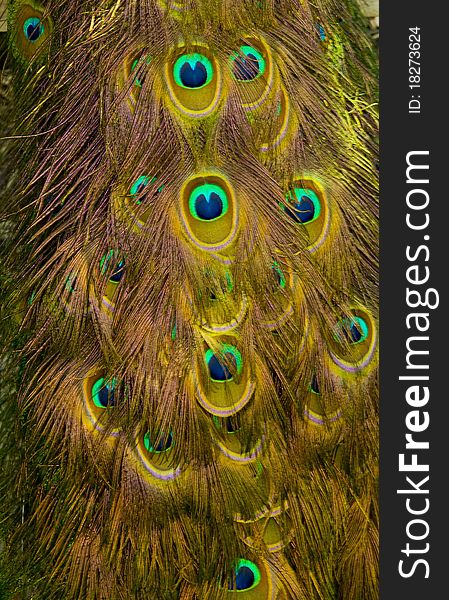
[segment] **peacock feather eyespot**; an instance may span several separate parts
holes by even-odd
[[[120,429],[115,427],[111,429],[112,421],[115,414],[114,408],[117,404],[119,385],[116,378],[105,375],[105,370],[97,369],[85,377],[83,384],[83,395],[84,399],[83,422],[88,428],[100,431],[107,431],[110,436],[117,437],[120,433]],[[120,385],[120,393],[123,393],[123,389]]]
[[[244,38],[229,56],[228,63],[230,78],[234,83],[234,88],[244,108],[249,111],[253,111],[264,104],[268,97],[272,98],[271,91],[276,94],[279,88],[273,83],[278,80],[278,72],[273,63],[271,50],[264,40],[260,37],[249,36]]]
[[[116,265],[112,273],[109,278],[109,282],[114,283],[119,283],[121,280],[124,274],[125,263],[124,260],[120,260]]]
[[[27,40],[32,43],[37,42],[44,34],[45,29],[44,24],[40,18],[36,17],[31,17],[26,19],[23,25],[23,31]]]
[[[294,298],[300,299],[294,281],[294,277],[291,265],[284,258],[281,266],[277,260],[272,260],[270,271],[264,285],[266,292],[265,294],[258,294],[254,301],[253,306],[256,312],[258,322],[265,328],[276,331],[289,321],[294,311]]]
[[[316,395],[320,395],[320,391],[316,374],[313,374],[311,380],[309,387],[309,391],[314,394]]]
[[[189,206],[190,214],[196,219],[203,221],[214,221],[222,217],[228,212],[229,203],[226,191],[217,184],[207,183],[194,188],[190,194],[189,201]]]
[[[224,427],[225,431],[229,434],[233,434],[237,432],[241,429],[241,425],[240,424],[236,422],[236,420],[231,417],[226,417],[225,420]]]
[[[11,47],[16,58],[20,61],[28,62],[38,57],[50,35],[53,28],[52,20],[38,1],[34,0],[30,0],[27,2],[12,2],[11,5],[9,30],[13,33],[11,39],[12,42]]]
[[[116,380],[114,379],[108,381],[103,377],[99,377],[94,383],[92,387],[92,399],[94,406],[95,406],[101,409],[109,408],[115,406],[115,396]]]
[[[279,264],[275,261],[274,261],[272,266],[272,270],[274,275],[275,281],[278,287],[282,289],[285,289],[286,285],[286,279],[285,275],[283,271],[279,266]]]
[[[129,76],[137,69],[141,68],[144,63],[148,65],[151,61],[151,56],[140,56],[136,57],[131,63]],[[145,79],[145,75],[141,74],[140,76],[135,77],[134,81],[134,85],[141,89]]]
[[[353,317],[340,320],[335,331],[335,337],[340,343],[359,344],[365,341],[368,336],[368,324],[362,317],[354,316]]]
[[[142,204],[148,194],[150,190],[149,185],[151,187],[151,195],[154,197],[161,193],[165,187],[165,185],[161,185],[156,188],[153,184],[157,181],[157,177],[150,177],[143,175],[137,178],[132,185],[129,190],[129,194],[134,200],[134,204],[138,206]],[[145,195],[144,192],[148,192]],[[149,188],[147,191],[146,188]]]
[[[122,259],[117,261],[117,252],[111,249],[101,258],[100,263],[100,270],[103,275],[109,273],[109,277],[108,279],[110,283],[117,284],[120,282],[124,275],[125,269],[125,261]]]
[[[247,82],[252,81],[262,76],[266,70],[266,62],[262,54],[254,47],[247,45],[241,45],[239,51],[232,54],[230,58],[230,63],[232,75],[234,79],[240,82]]]
[[[118,71],[116,80],[118,91],[125,94],[126,102],[131,112],[134,112],[147,74],[148,68],[152,58],[144,47],[136,48],[126,56],[119,71]]]
[[[290,191],[287,193],[286,198],[288,203],[284,207],[285,212],[295,221],[302,224],[311,223],[320,217],[321,210],[321,203],[318,195],[313,189],[295,187],[292,192]]]
[[[212,80],[214,72],[212,62],[204,55],[198,52],[189,54],[185,54],[179,57],[175,62],[173,68],[173,76],[177,85],[183,88],[199,90],[209,84]]]
[[[195,291],[189,286],[186,291],[193,318],[201,329],[215,334],[229,332],[235,329],[244,319],[248,306],[248,301],[245,295],[240,291],[235,290],[231,274],[228,270],[221,271],[205,269],[203,280]]]
[[[160,432],[159,434],[155,435],[150,432],[145,433],[143,440],[145,449],[150,453],[158,454],[166,452],[171,449],[174,445],[174,439],[172,431],[167,432],[169,433]]]
[[[136,439],[136,448],[140,463],[144,468],[144,473],[151,478],[149,480],[153,485],[158,479],[160,482],[173,480],[181,474],[181,469],[180,465],[176,465],[173,460],[173,452],[171,452],[175,444],[173,432],[169,429],[159,430],[147,430],[145,433],[141,430]]]
[[[207,350],[205,357],[206,363],[208,367],[210,377],[213,381],[217,381],[221,382],[233,379],[230,371],[226,365],[214,354],[212,350]]]
[[[229,181],[222,174],[206,173],[197,175],[186,181],[181,191],[181,198],[180,215],[186,236],[193,244],[202,250],[211,252],[215,251],[222,252],[234,241],[238,230],[239,216],[235,194]]]
[[[346,371],[353,372],[357,371],[367,366],[371,361],[374,355],[377,343],[377,331],[374,321],[368,311],[363,308],[358,307],[353,309],[336,323],[332,333],[332,337],[329,341],[332,349],[331,356],[334,362]]]
[[[205,353],[205,362],[208,369],[210,380],[221,383],[227,381],[232,381],[234,374],[240,374],[243,366],[243,361],[240,353],[235,346],[228,344],[223,344],[219,353],[214,353],[214,350],[208,349]]]
[[[141,195],[146,187],[150,182],[150,178],[144,175],[141,175],[134,181],[130,188],[129,192],[132,197]],[[141,199],[136,199],[135,203],[139,204],[141,203]],[[153,183],[156,178],[152,178],[151,183]]]
[[[193,126],[192,118],[202,118],[208,116],[216,109],[221,97],[222,81],[221,67],[208,47],[203,42],[198,42],[188,48],[182,43],[174,49],[171,58],[165,62],[165,80],[170,98],[177,110],[176,116],[182,118],[185,125]]]
[[[233,591],[240,592],[252,590],[258,586],[261,580],[261,573],[259,568],[254,562],[244,559],[239,559],[234,569],[234,571],[228,583],[228,590]]]
[[[326,33],[324,26],[320,23],[316,23],[315,27],[318,34],[321,42],[325,42],[327,38]]]
[[[318,180],[313,177],[308,176],[302,177],[302,176],[295,179],[285,194],[285,202],[280,204],[281,208],[290,219],[301,227],[306,235],[308,251],[312,253],[318,250],[326,240],[330,230],[330,212],[329,201],[322,185]]]

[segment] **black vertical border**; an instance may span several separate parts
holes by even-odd
[[[449,84],[447,61],[447,42],[448,4],[434,0],[381,0],[380,13],[380,140],[381,146],[380,169],[380,235],[381,249],[380,288],[381,295],[380,312],[380,413],[381,417],[380,434],[380,599],[430,600],[434,598],[449,598],[449,436],[449,394],[445,384],[449,369],[449,339],[447,290],[449,277],[449,152],[447,145],[449,130]],[[430,251],[429,262],[424,262],[424,250],[419,257],[420,268],[427,264],[431,273],[427,287],[438,289],[440,304],[435,310],[420,308],[415,310],[429,313],[430,324],[428,348],[430,401],[420,410],[429,412],[430,426],[425,432],[413,434],[417,440],[429,441],[430,449],[418,451],[418,461],[429,463],[429,473],[399,473],[399,454],[405,452],[406,414],[412,409],[406,402],[405,391],[412,382],[399,381],[399,375],[411,374],[406,369],[406,338],[412,334],[406,327],[406,315],[414,310],[406,306],[406,268],[413,264],[406,259],[406,246],[416,248],[421,244],[427,244]],[[429,150],[429,184],[426,188],[430,195],[429,212],[430,224],[426,231],[411,231],[406,224],[406,195],[412,186],[406,184],[406,154],[416,150]],[[409,114],[407,106],[413,92],[409,89],[409,27],[419,27],[421,36],[420,61],[421,65],[420,114]],[[397,494],[397,490],[409,487],[405,478],[408,474],[417,481],[429,474],[428,495],[420,494],[410,495],[416,509],[425,505],[424,497],[430,500],[430,510],[420,517],[411,515],[406,508],[406,495]],[[429,524],[429,535],[424,541],[414,541],[407,538],[406,526],[414,518],[424,518]],[[429,578],[425,578],[425,565],[417,565],[413,576],[402,578],[397,567],[401,558],[405,560],[404,570],[410,571],[415,559],[423,558],[429,562]],[[406,556],[402,551],[408,541],[411,547],[423,549],[429,542],[429,553]],[[423,240],[424,233],[429,235],[429,241]],[[419,536],[419,524],[414,531]]]

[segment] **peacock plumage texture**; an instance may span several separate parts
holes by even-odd
[[[12,598],[106,600],[226,600],[374,600],[377,596],[377,283],[376,56],[356,6],[351,0],[11,0],[8,9],[8,33],[14,97],[2,144],[2,209],[5,225],[2,255],[2,344],[5,349],[1,447],[4,466],[1,483],[3,574]]]

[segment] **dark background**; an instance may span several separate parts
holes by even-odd
[[[445,2],[381,0],[380,53],[381,75],[380,183],[381,187],[381,322],[381,427],[380,432],[381,450],[380,479],[381,523],[381,599],[431,600],[449,598],[449,551],[447,545],[449,534],[448,516],[449,510],[449,395],[445,384],[449,368],[447,301],[446,291],[449,268],[448,187],[446,181],[449,171],[447,142],[448,136],[447,35],[445,28],[449,11]],[[440,294],[440,307],[430,311],[430,400],[426,408],[430,413],[430,427],[420,439],[430,440],[430,451],[419,451],[421,462],[427,458],[430,463],[430,511],[422,517],[409,515],[405,507],[406,496],[397,495],[396,490],[404,487],[406,473],[398,472],[398,454],[405,451],[405,415],[410,409],[405,400],[406,382],[398,382],[398,376],[405,373],[406,339],[411,333],[406,330],[405,317],[408,312],[405,299],[407,262],[405,252],[406,245],[419,246],[425,233],[430,234],[430,276],[429,287],[436,287]],[[424,232],[408,230],[405,221],[407,191],[415,186],[406,185],[406,153],[412,150],[430,150],[430,186],[425,186],[430,194],[430,228]],[[410,94],[408,78],[409,27],[421,27],[421,91],[422,111],[421,116],[408,114],[408,102]],[[430,562],[430,579],[424,579],[424,568],[420,566],[413,577],[404,580],[398,573],[399,560],[407,557],[400,552],[408,540],[412,546],[423,547],[426,541],[430,543],[430,553],[422,556]],[[405,528],[408,521],[414,518],[423,518],[430,523],[430,535],[426,540],[415,542],[407,539]],[[418,481],[428,473],[418,474],[413,479]]]

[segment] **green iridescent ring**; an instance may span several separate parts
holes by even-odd
[[[97,380],[96,380],[92,388],[92,399],[95,406],[102,409],[106,408],[104,403],[104,399],[102,400],[100,395],[101,391],[105,389],[108,390],[107,394],[109,398],[110,392],[113,392],[116,384],[115,378],[108,382],[106,382],[104,377],[101,377]]]
[[[206,183],[195,188],[191,193],[189,199],[189,209],[192,216],[199,221],[207,222],[214,221],[222,217],[228,212],[229,206],[228,198],[225,190],[216,184]],[[202,206],[202,210],[200,210],[198,205],[201,196],[203,196],[208,206]],[[221,201],[221,208],[219,205]]]
[[[214,71],[212,63],[207,57],[199,53],[193,53],[189,54],[184,54],[177,59],[173,67],[173,74],[175,82],[177,85],[185,89],[193,90],[201,89],[210,83],[213,77]],[[183,80],[183,75],[182,71],[185,66],[189,65],[192,71],[197,70],[197,64],[199,63],[203,76],[196,83],[192,80],[187,86]]]

